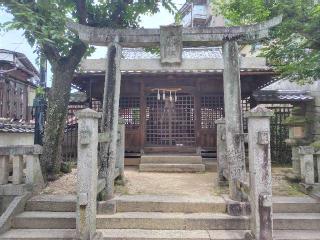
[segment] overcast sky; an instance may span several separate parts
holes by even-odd
[[[35,60],[37,56],[33,53],[34,49],[32,49],[23,36],[22,31],[13,30],[8,32],[0,31],[0,49],[5,49],[19,52],[24,53],[37,68]],[[163,8],[161,8],[161,11],[157,14],[150,16],[142,16],[142,21],[140,25],[145,28],[157,28],[161,25],[166,25],[170,24],[174,22],[174,16],[167,11]],[[105,48],[101,47],[96,50],[96,52],[89,58],[101,58],[105,57],[106,53]],[[4,23],[12,18],[10,15],[0,10],[0,23]],[[176,5],[178,9],[182,6],[185,0],[172,0]],[[49,77],[48,78],[49,82],[51,78],[51,73],[48,73]]]

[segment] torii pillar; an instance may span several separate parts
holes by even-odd
[[[238,44],[236,40],[228,40],[223,43],[223,52],[224,68],[223,75],[224,97],[225,123],[226,133],[226,159],[228,164],[229,178],[229,187],[230,197],[232,200],[241,201],[241,192],[237,191],[236,182],[238,180],[244,180],[246,175],[245,158],[245,153],[243,133],[243,122],[241,104],[240,68]]]

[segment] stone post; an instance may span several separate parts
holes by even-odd
[[[313,156],[314,152],[314,148],[309,146],[300,146],[299,149],[300,158],[301,176],[302,180],[305,184],[312,185],[315,183],[314,164]]]
[[[9,171],[9,156],[1,155],[0,158],[0,185],[6,184],[8,183]]]
[[[123,118],[119,119],[119,126],[118,124],[119,133],[118,146],[117,150],[118,156],[118,160],[116,166],[119,170],[119,173],[120,179],[124,179],[124,167],[125,149],[125,122]]]
[[[114,194],[114,175],[116,162],[117,152],[118,119],[119,111],[119,101],[120,95],[121,75],[120,67],[121,53],[121,46],[116,42],[108,45],[108,54],[107,59],[105,80],[103,102],[103,112],[101,124],[101,128],[102,132],[106,132],[110,133],[111,138],[111,142],[107,143],[100,144],[100,154],[101,168],[99,174],[99,178],[106,178],[106,188],[104,191],[106,200],[112,199]]]
[[[219,185],[223,185],[225,184],[227,179],[226,178],[224,175],[224,171],[227,171],[228,169],[228,164],[226,158],[226,143],[225,136],[226,132],[225,125],[225,120],[226,119],[222,118],[215,121],[215,122],[217,126],[217,167],[218,179],[218,183]]]
[[[90,109],[84,109],[76,113],[78,120],[78,152],[77,175],[77,214],[76,218],[77,234],[81,240],[93,239],[96,231],[96,210],[97,206],[96,202],[97,194],[98,164],[97,153],[98,155],[98,120],[102,115]]]
[[[22,155],[18,155],[13,157],[13,173],[12,180],[13,184],[21,184],[23,179],[23,157]]]
[[[294,174],[295,174],[300,177],[301,175],[300,158],[299,151],[299,147],[295,146],[293,146],[291,147],[292,153],[292,166]]]
[[[272,110],[267,109],[260,105],[245,114],[248,119],[248,135],[249,157],[250,190],[251,214],[251,230],[257,240],[268,240],[272,239],[273,232],[272,219],[272,183],[271,166],[270,143],[270,118],[273,114]]]
[[[224,93],[224,105],[226,124],[225,122],[226,132],[227,160],[229,167],[229,179],[230,199],[237,201],[241,201],[241,192],[237,190],[236,181],[239,180],[244,180],[246,175],[244,142],[243,135],[243,124],[241,104],[240,70],[239,53],[238,45],[236,40],[231,40],[224,42],[223,47],[224,71],[223,75]]]
[[[33,154],[35,155],[27,154],[29,155],[25,155],[24,157],[26,164],[26,184],[32,184],[34,188],[35,189],[39,190],[43,188],[44,186],[44,181],[41,169],[39,157],[39,154]]]
[[[317,164],[316,163],[317,167],[317,171],[318,181],[316,182],[320,183],[320,151],[317,151],[315,155]]]

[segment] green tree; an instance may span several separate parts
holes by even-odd
[[[270,62],[282,76],[301,83],[311,82],[320,78],[320,6],[319,1],[313,0],[229,0],[227,1],[213,0],[214,5],[218,6],[224,16],[229,20],[229,24],[234,25],[254,23],[260,22],[277,15],[283,14],[283,23],[271,31],[270,38],[263,42],[265,47],[263,49],[262,54],[268,58]]]
[[[52,179],[60,172],[61,160],[61,145],[63,138],[63,131],[65,126],[67,110],[70,95],[71,85],[74,73],[82,58],[90,53],[91,48],[80,40],[77,36],[66,28],[66,22],[70,19],[84,25],[98,27],[133,28],[138,27],[140,14],[153,14],[159,11],[161,5],[173,13],[175,7],[171,0],[140,0],[138,1],[130,0],[22,0],[2,0],[0,5],[6,11],[13,15],[13,20],[5,25],[10,29],[22,29],[26,38],[31,45],[37,47],[37,51],[45,55],[52,67],[53,76],[52,85],[50,90],[45,130],[43,154],[41,158],[41,165],[44,173],[48,179]]]

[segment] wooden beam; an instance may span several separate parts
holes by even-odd
[[[217,27],[195,28],[182,28],[182,40],[184,46],[213,46],[222,45],[224,41],[233,39],[237,40],[239,44],[253,42],[267,37],[269,29],[278,25],[282,22],[282,15],[261,23],[252,25],[228,27]],[[160,29],[146,29],[142,28],[134,29],[122,29],[100,28],[83,25],[69,21],[66,26],[72,31],[78,34],[81,40],[87,43],[99,46],[106,46],[118,38],[119,40],[119,44],[123,47],[142,47],[159,46],[160,42]]]

